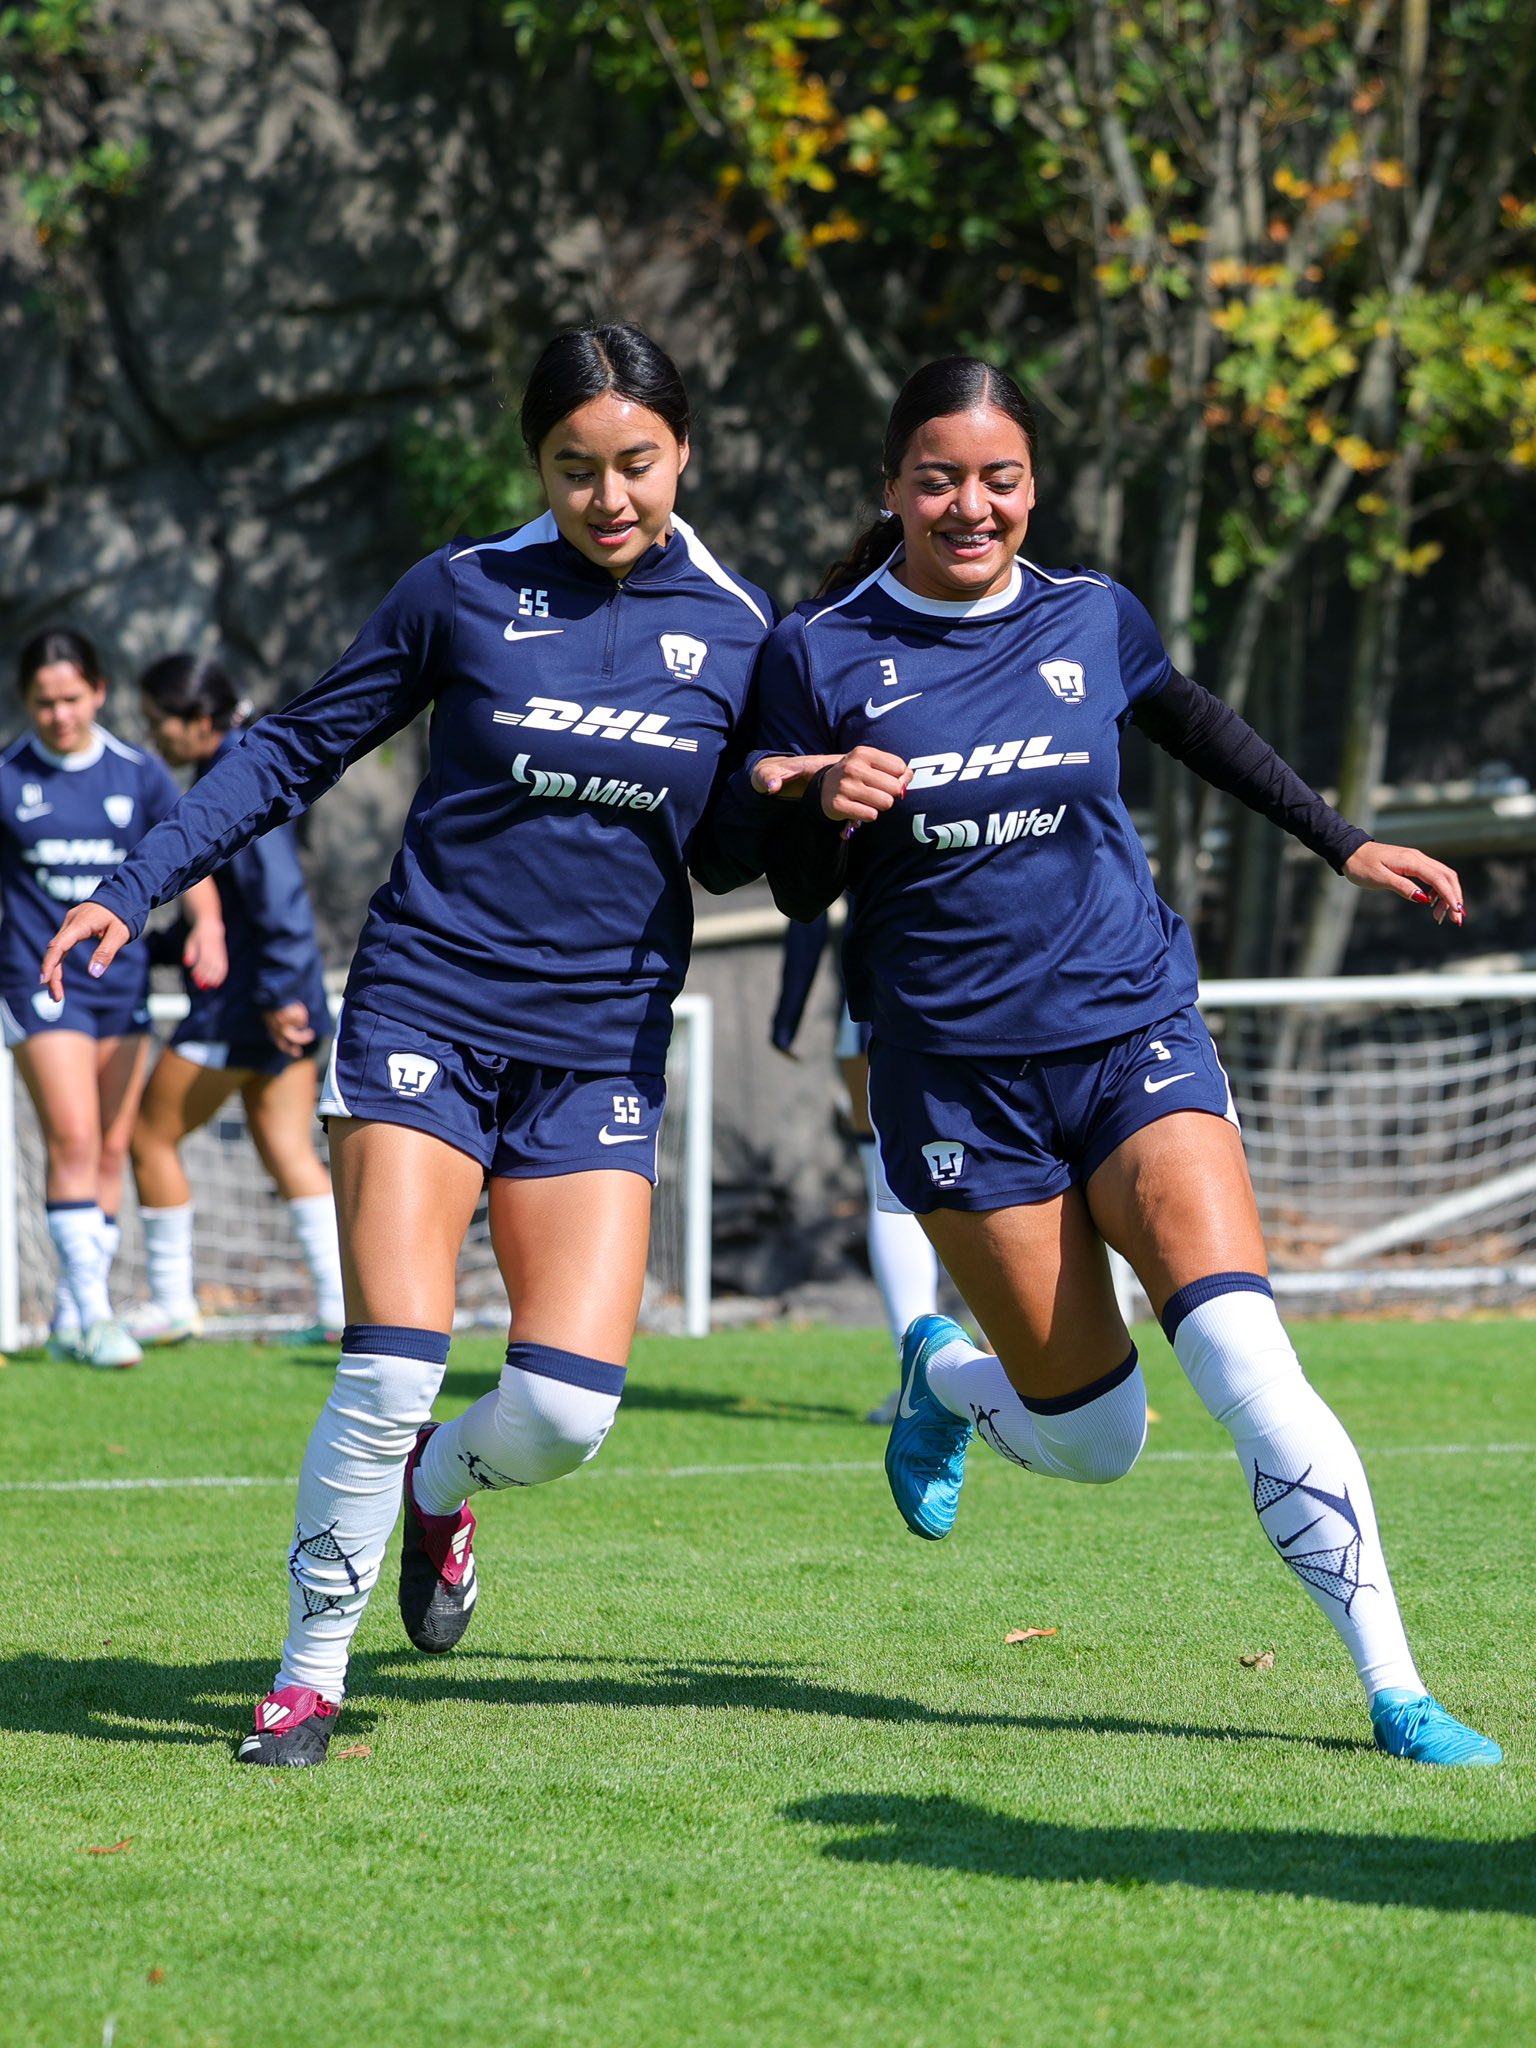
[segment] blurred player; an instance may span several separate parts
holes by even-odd
[[[239,851],[214,875],[226,931],[230,973],[219,989],[200,990],[189,980],[189,1008],[152,1073],[132,1137],[132,1157],[145,1237],[150,1301],[125,1319],[141,1344],[176,1344],[201,1332],[193,1275],[193,1197],[178,1151],[183,1138],[209,1121],[232,1093],[240,1092],[252,1141],[288,1212],[315,1291],[316,1321],[298,1340],[338,1342],[346,1317],[330,1175],[316,1153],[313,1134],[317,1095],[316,1050],[330,1032],[321,958],[291,826],[279,826]],[[198,780],[241,741],[242,707],[233,682],[216,662],[179,652],[154,663],[139,680],[145,720],[158,751],[174,767],[192,767]]]
[[[890,1185],[915,1212],[999,1355],[987,1357],[947,1318],[920,1318],[904,1342],[904,1385],[885,1466],[907,1527],[930,1540],[949,1534],[973,1433],[1022,1470],[1091,1484],[1119,1479],[1140,1456],[1147,1419],[1142,1373],[1110,1284],[1106,1243],[1129,1258],[1196,1393],[1233,1439],[1264,1532],[1347,1645],[1365,1689],[1378,1747],[1429,1764],[1495,1764],[1502,1752],[1428,1696],[1406,1641],[1360,1460],[1343,1428],[1305,1378],[1275,1310],[1259,1222],[1225,1077],[1197,1008],[1194,952],[1186,927],[1160,900],[1119,794],[1119,734],[1127,719],[1206,778],[1271,817],[1360,886],[1390,890],[1460,924],[1462,892],[1454,871],[1415,850],[1378,844],[1337,816],[1227,707],[1174,670],[1142,605],[1101,574],[1038,570],[1019,555],[1035,500],[1034,423],[1017,385],[984,362],[952,357],[917,372],[896,400],[883,451],[885,511],[823,591],[778,628],[765,650],[759,686],[767,745],[795,753],[849,749],[800,805],[773,866],[783,906],[807,915],[850,879],[858,901],[844,955],[852,1014],[872,1023],[871,1108]]]
[[[919,1223],[888,1189],[868,1109],[868,1027],[856,1023],[842,1004],[834,1050],[848,1098],[850,1126],[859,1151],[867,1193],[866,1239],[871,1273],[878,1288],[893,1343],[899,1354],[905,1329],[920,1315],[933,1313],[937,1306],[937,1258]],[[785,933],[780,992],[770,1032],[770,1043],[789,1058],[828,933],[827,920],[823,917],[810,924],[791,922]],[[899,1389],[866,1417],[871,1423],[889,1426],[899,1401]]]
[[[772,607],[719,563],[673,509],[690,442],[688,398],[672,361],[636,328],[601,327],[560,334],[538,359],[522,407],[522,431],[552,508],[520,531],[446,546],[406,573],[338,663],[309,693],[261,722],[190,791],[100,903],[73,912],[45,956],[45,977],[83,940],[99,973],[163,897],[320,796],[354,759],[430,708],[429,760],[390,879],[376,894],[356,953],[321,1105],[329,1123],[349,1315],[335,1389],[304,1454],[292,1553],[289,1632],[276,1678],[238,1755],[259,1766],[320,1763],[341,1701],[350,1644],[406,1491],[399,1603],[417,1648],[448,1650],[467,1626],[478,1591],[466,1494],[556,1480],[597,1453],[617,1410],[643,1285],[672,1000],[684,980],[693,928],[689,869],[719,889],[759,871],[706,825]],[[457,1254],[488,1177],[491,1237],[514,1311],[501,1386],[435,1431],[427,1423],[451,1343]],[[755,801],[742,791],[743,845],[751,845]]]
[[[122,743],[97,722],[108,688],[94,646],[79,632],[59,627],[36,634],[21,650],[17,683],[31,728],[0,755],[0,1021],[36,1111],[47,1151],[46,1219],[59,1266],[49,1353],[103,1369],[137,1364],[141,1349],[112,1313],[107,1277],[118,1245],[122,1173],[146,1067],[148,961],[137,953],[107,989],[76,964],[54,991],[38,986],[35,961],[65,906],[88,900],[178,797],[176,785],[154,757]],[[190,931],[183,956],[192,975],[212,987],[224,976],[224,941],[217,893],[210,882],[187,890]]]

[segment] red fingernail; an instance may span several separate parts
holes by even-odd
[[[1431,895],[1421,890],[1416,889],[1411,900],[1417,903],[1424,904],[1430,903],[1433,900]]]

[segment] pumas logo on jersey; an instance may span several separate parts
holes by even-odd
[[[630,740],[639,745],[697,753],[699,741],[666,732],[667,716],[599,706],[587,711],[578,703],[530,695],[525,712],[494,711],[493,723],[552,732],[570,732],[580,736],[616,741]]]
[[[120,830],[125,829],[134,817],[135,806],[133,798],[127,795],[115,793],[104,798],[103,808],[111,823]]]
[[[439,1072],[439,1063],[425,1056],[413,1053],[396,1052],[388,1055],[387,1064],[390,1086],[399,1097],[413,1098],[423,1095]]]
[[[948,1187],[957,1183],[963,1175],[965,1159],[965,1146],[957,1141],[937,1140],[922,1146],[921,1151],[933,1184],[937,1187]]]
[[[695,637],[680,633],[665,633],[659,636],[659,643],[668,672],[681,680],[693,680],[698,676],[708,655],[708,644]]]
[[[1052,750],[1052,736],[1046,735],[994,744],[983,743],[972,748],[969,756],[948,752],[917,756],[910,761],[909,791],[943,786],[956,780],[971,781],[985,776],[998,776],[1013,770],[1021,772],[1065,766],[1088,765],[1091,756],[1085,751]]]
[[[28,782],[23,785],[15,815],[18,822],[25,823],[52,812],[52,804],[44,800],[42,786],[34,782]]]
[[[1083,666],[1079,663],[1064,659],[1053,659],[1038,664],[1039,671],[1057,697],[1066,703],[1079,703],[1085,700],[1086,690]]]
[[[64,1000],[55,998],[45,989],[38,989],[32,996],[31,1000],[35,1013],[42,1022],[49,1024],[57,1023],[64,1011]]]

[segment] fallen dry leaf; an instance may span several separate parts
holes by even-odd
[[[1239,1664],[1246,1669],[1269,1670],[1274,1667],[1276,1659],[1276,1649],[1272,1644],[1267,1650],[1257,1653],[1245,1653],[1240,1655]]]
[[[336,1753],[339,1760],[368,1757],[372,1754],[371,1745],[364,1743],[357,1743],[343,1749]]]
[[[1006,1645],[1018,1644],[1031,1639],[1053,1637],[1059,1633],[1057,1628],[1032,1628],[1010,1630],[1005,1636],[1004,1641]]]
[[[98,1855],[109,1855],[127,1851],[131,1846],[133,1838],[125,1838],[111,1845],[89,1846],[84,1848],[83,1853]]]
[[[166,1973],[162,1966],[154,1966],[147,1973],[147,1981],[153,1985],[164,1982]]]
[[[1162,1418],[1159,1412],[1149,1406],[1146,1411],[1147,1417],[1148,1424],[1156,1424],[1161,1422]]]
[[[129,1447],[109,1442],[105,1447],[109,1454],[120,1456],[130,1455]]]

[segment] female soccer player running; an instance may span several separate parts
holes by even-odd
[[[853,1015],[872,1022],[870,1102],[891,1187],[915,1212],[999,1355],[983,1354],[946,1318],[919,1318],[904,1340],[904,1386],[885,1461],[895,1502],[913,1534],[937,1540],[951,1531],[972,1434],[1027,1472],[1093,1484],[1121,1478],[1138,1459],[1147,1428],[1143,1379],[1109,1279],[1106,1242],[1130,1259],[1201,1401],[1232,1436],[1264,1532],[1344,1640],[1365,1686],[1377,1746],[1431,1764],[1496,1764],[1502,1752],[1428,1697],[1405,1639],[1361,1461],[1339,1422],[1305,1379],[1274,1307],[1263,1240],[1225,1076],[1197,1010],[1194,950],[1184,924],[1160,901],[1119,793],[1119,730],[1128,720],[1209,780],[1269,816],[1362,887],[1387,889],[1461,923],[1460,886],[1454,871],[1414,850],[1375,843],[1328,808],[1239,718],[1173,668],[1142,605],[1107,576],[1039,570],[1019,555],[1035,500],[1033,420],[1016,384],[983,362],[954,357],[919,370],[896,400],[883,451],[886,511],[816,599],[782,622],[764,650],[760,688],[765,742],[776,750],[846,754],[797,809],[773,868],[783,908],[812,915],[849,879],[858,903],[844,954]]]
[[[468,1493],[555,1480],[595,1454],[614,1418],[641,1297],[672,1000],[685,976],[692,922],[689,868],[717,887],[745,878],[702,823],[772,610],[767,599],[726,570],[673,510],[689,450],[688,398],[672,361],[633,327],[569,331],[550,342],[532,373],[520,421],[551,510],[515,533],[443,547],[404,576],[332,671],[219,760],[98,902],[71,913],[43,962],[51,983],[69,946],[96,939],[90,972],[100,974],[157,900],[325,792],[351,761],[431,706],[428,762],[389,881],[375,895],[354,961],[325,1089],[349,1315],[336,1384],[304,1455],[291,1560],[290,1624],[280,1668],[238,1756],[253,1765],[320,1763],[342,1698],[349,1646],[406,1490],[400,1597],[405,1628],[419,1649],[445,1651],[462,1635],[477,1594]],[[491,1236],[514,1312],[500,1388],[434,1432],[426,1424],[450,1348],[456,1256],[487,1177]]]
[[[97,722],[108,688],[95,648],[82,633],[58,627],[36,634],[21,650],[17,684],[31,727],[0,756],[0,1022],[36,1111],[47,1151],[46,1219],[59,1266],[49,1353],[100,1368],[131,1368],[142,1352],[113,1314],[107,1280],[118,1242],[122,1172],[143,1084],[146,1054],[148,961],[137,955],[108,991],[75,969],[48,989],[37,986],[36,961],[64,906],[89,898],[177,799],[177,788],[158,760],[119,741]],[[224,940],[217,893],[210,882],[187,891],[190,932],[183,957],[194,978],[212,987],[224,976]]]
[[[331,1181],[312,1140],[317,1090],[315,1051],[331,1035],[321,959],[292,829],[281,825],[244,848],[214,875],[225,926],[231,971],[217,991],[189,986],[190,1006],[152,1072],[131,1141],[152,1299],[126,1318],[131,1334],[143,1344],[181,1343],[201,1331],[193,1277],[193,1197],[178,1150],[186,1136],[206,1124],[238,1089],[253,1142],[287,1209],[315,1290],[315,1322],[299,1339],[337,1342],[346,1319]],[[241,741],[244,710],[234,684],[219,663],[179,652],[151,664],[139,682],[145,719],[158,752],[174,767],[191,767],[200,778]]]

